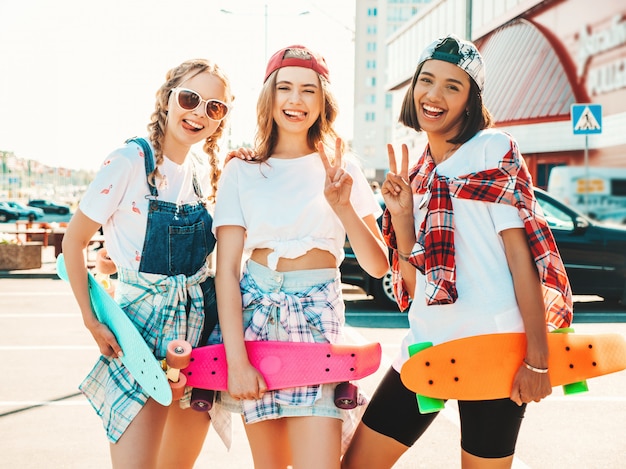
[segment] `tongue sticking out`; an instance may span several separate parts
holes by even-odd
[[[293,120],[299,121],[304,119],[306,115],[304,112],[296,111],[287,110],[283,111],[283,113],[288,119]]]
[[[183,120],[183,127],[188,130],[190,130],[196,132],[201,131],[204,127],[199,124],[196,123],[188,120]]]

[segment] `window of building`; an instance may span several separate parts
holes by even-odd
[[[563,165],[563,163],[541,163],[537,165],[536,171],[537,171],[536,175],[533,179],[534,184],[542,189],[547,190],[547,186],[550,172],[552,168]]]
[[[367,11],[367,15],[370,16],[377,16],[377,8],[368,8]]]
[[[365,121],[368,122],[374,122],[375,120],[375,112],[366,112],[365,115]]]
[[[617,196],[626,196],[626,180],[622,179],[611,179],[611,191],[612,195]]]
[[[366,46],[368,52],[375,52],[377,48],[376,46],[376,42],[368,42]]]
[[[372,70],[376,69],[376,60],[367,60],[366,63],[366,68]]]

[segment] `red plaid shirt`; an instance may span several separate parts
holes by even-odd
[[[504,155],[496,168],[451,178],[438,175],[428,145],[417,164],[413,167],[409,176],[411,186],[415,194],[426,194],[427,214],[420,227],[414,247],[408,261],[426,276],[426,301],[428,305],[451,304],[457,300],[453,212],[451,197],[507,204],[517,207],[527,235],[531,251],[537,267],[542,285],[547,324],[550,329],[568,327],[572,320],[573,310],[570,285],[552,233],[534,196],[531,178],[524,160],[520,157],[516,142],[512,138],[510,150]],[[389,212],[385,210],[383,222],[383,235],[388,246],[394,249],[392,267],[395,294],[400,308],[405,311],[409,304],[409,295],[402,280],[398,263],[396,239]]]

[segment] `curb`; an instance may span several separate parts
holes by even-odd
[[[31,271],[26,270],[22,271],[0,271],[0,279],[54,279],[61,280],[55,272],[51,272]]]

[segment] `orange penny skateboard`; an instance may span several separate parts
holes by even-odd
[[[339,382],[335,395],[335,404],[341,408],[352,408],[356,406],[357,388],[348,381],[361,379],[377,371],[381,361],[381,347],[379,343],[360,345],[266,341],[247,341],[246,346],[250,363],[263,375],[269,390]],[[215,391],[226,391],[228,383],[227,363],[223,344],[205,346],[192,349],[186,341],[172,341],[168,346],[167,360],[168,376],[172,382],[174,397],[181,395],[173,387],[194,386],[191,405],[197,410],[207,410],[212,404],[212,394],[197,392],[201,389]]]
[[[412,357],[401,368],[401,379],[406,387],[417,393],[421,413],[434,412],[443,408],[443,399],[482,400],[504,398],[510,396],[513,380],[525,357],[526,337],[524,333],[504,333],[476,336],[451,341],[434,346],[430,343],[415,344],[408,349]],[[565,394],[588,391],[585,380],[626,369],[626,339],[620,334],[574,334],[570,328],[548,334],[549,356],[548,369],[552,386],[564,385]]]

